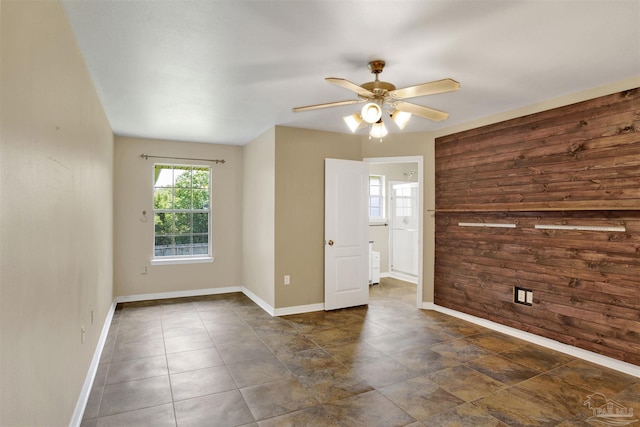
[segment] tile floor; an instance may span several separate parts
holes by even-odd
[[[600,393],[640,415],[640,378],[629,376],[483,328],[440,313],[415,309],[415,285],[390,279],[371,288],[369,306],[272,318],[242,294],[234,294],[122,304],[117,307],[82,426],[367,426],[564,426],[597,425],[595,420],[588,421],[593,411],[582,404],[592,393]]]

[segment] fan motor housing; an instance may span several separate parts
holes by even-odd
[[[375,93],[380,92],[386,92],[395,90],[397,88],[392,83],[376,80],[377,81],[368,82],[361,85],[361,87]]]
[[[380,81],[378,79],[379,74],[382,72],[386,63],[382,60],[373,60],[368,63],[369,68],[371,73],[375,75],[375,81],[365,83],[360,86],[374,93],[377,97],[384,97],[388,91],[392,91],[396,89],[395,85],[388,82]]]

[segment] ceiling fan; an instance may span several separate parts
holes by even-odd
[[[371,73],[375,75],[375,80],[359,85],[341,78],[327,77],[326,81],[349,90],[357,94],[359,99],[341,101],[293,108],[293,112],[298,112],[354,104],[366,103],[360,112],[344,117],[346,123],[352,131],[371,125],[370,136],[382,138],[388,133],[382,121],[383,110],[387,112],[400,129],[404,129],[412,114],[429,120],[440,121],[446,119],[449,115],[445,112],[415,104],[403,101],[404,99],[458,90],[461,86],[458,82],[449,78],[399,89],[391,83],[379,80],[379,74],[384,70],[385,60],[373,60],[368,63]]]

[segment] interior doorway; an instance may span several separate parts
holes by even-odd
[[[417,283],[418,271],[418,245],[419,241],[418,230],[418,194],[419,186],[418,182],[406,182],[390,181],[389,186],[390,193],[389,198],[389,258],[390,276],[415,283]]]
[[[380,254],[380,277],[395,277],[399,279],[416,283],[416,306],[422,308],[424,247],[423,243],[424,229],[424,188],[423,157],[419,156],[402,157],[367,158],[363,160],[369,164],[369,174],[384,179],[384,198],[385,202],[382,210],[385,214],[380,218],[371,219],[369,225],[369,234],[372,250]],[[392,200],[395,185],[401,197]],[[411,215],[403,215],[410,212],[407,205],[413,204]],[[397,200],[403,209],[398,210],[399,206],[394,206]],[[391,210],[395,207],[395,213]]]

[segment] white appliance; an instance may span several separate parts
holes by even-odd
[[[374,284],[379,284],[380,280],[380,252],[370,250],[369,255],[369,283],[373,285]]]

